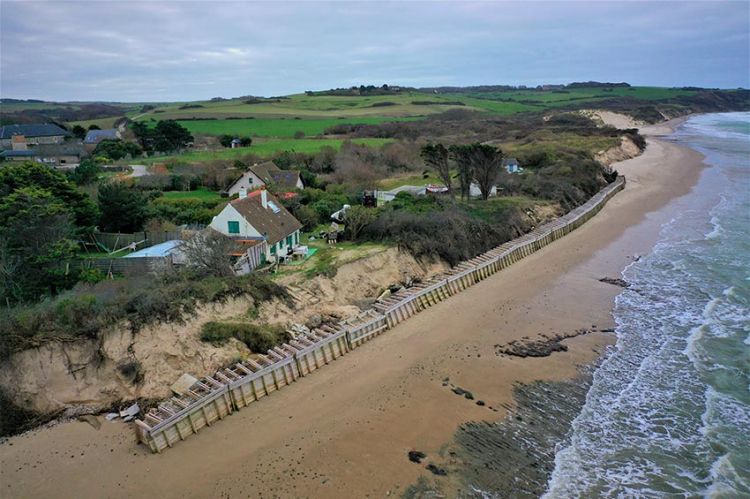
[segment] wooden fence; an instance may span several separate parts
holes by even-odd
[[[308,333],[297,335],[294,340],[273,349],[255,359],[241,362],[198,381],[182,396],[174,396],[148,411],[143,420],[136,420],[136,437],[154,452],[160,452],[201,429],[319,369],[417,313],[458,293],[560,238],[579,227],[601,210],[605,203],[625,186],[625,177],[619,177],[583,205],[554,221],[539,227],[526,235],[504,244],[457,266],[417,286],[402,290],[374,304],[373,308],[338,323],[335,327],[323,326]]]

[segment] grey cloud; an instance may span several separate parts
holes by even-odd
[[[747,2],[341,2],[207,2],[185,1],[159,2],[47,2],[3,0],[0,4],[0,95],[7,97],[65,100],[184,100],[248,94],[273,95],[362,83],[384,83],[412,85],[527,84],[593,79],[658,85],[749,86],[750,6]]]

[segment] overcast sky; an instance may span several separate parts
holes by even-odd
[[[626,81],[632,84],[665,86],[750,87],[750,4],[747,0],[698,2],[425,2],[321,2],[109,1],[49,2],[0,0],[0,93],[1,97],[67,100],[154,101],[207,99],[215,96],[278,95],[343,86],[386,83],[413,86],[562,83],[587,80]]]

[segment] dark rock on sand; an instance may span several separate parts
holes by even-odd
[[[445,476],[447,475],[447,471],[445,469],[437,467],[437,466],[431,463],[426,466],[427,471],[428,470],[435,475],[440,476]]]
[[[416,463],[421,463],[421,460],[425,458],[426,454],[420,451],[414,451],[414,450],[408,452],[408,457],[411,462]]]
[[[529,357],[546,357],[550,355],[554,352],[563,352],[568,350],[568,347],[562,343],[563,340],[574,337],[590,333],[591,331],[587,329],[580,329],[572,333],[557,334],[552,336],[548,336],[543,333],[539,339],[529,340],[514,340],[504,345],[495,344],[495,350],[497,355],[505,355],[524,358]]]
[[[615,278],[606,277],[599,279],[599,281],[605,283],[614,285],[619,286],[624,288],[628,288],[630,285],[628,282],[620,278]]]

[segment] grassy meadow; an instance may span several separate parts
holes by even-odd
[[[179,155],[161,156],[156,156],[138,161],[142,163],[156,163],[177,159],[187,162],[199,162],[220,159],[238,159],[249,154],[265,157],[269,157],[278,152],[287,151],[306,153],[316,153],[326,146],[339,150],[344,142],[344,139],[324,139],[308,138],[302,139],[275,138],[273,139],[255,139],[251,147],[227,148],[215,151],[189,151]],[[393,141],[390,139],[368,138],[352,139],[353,143],[377,147]]]

